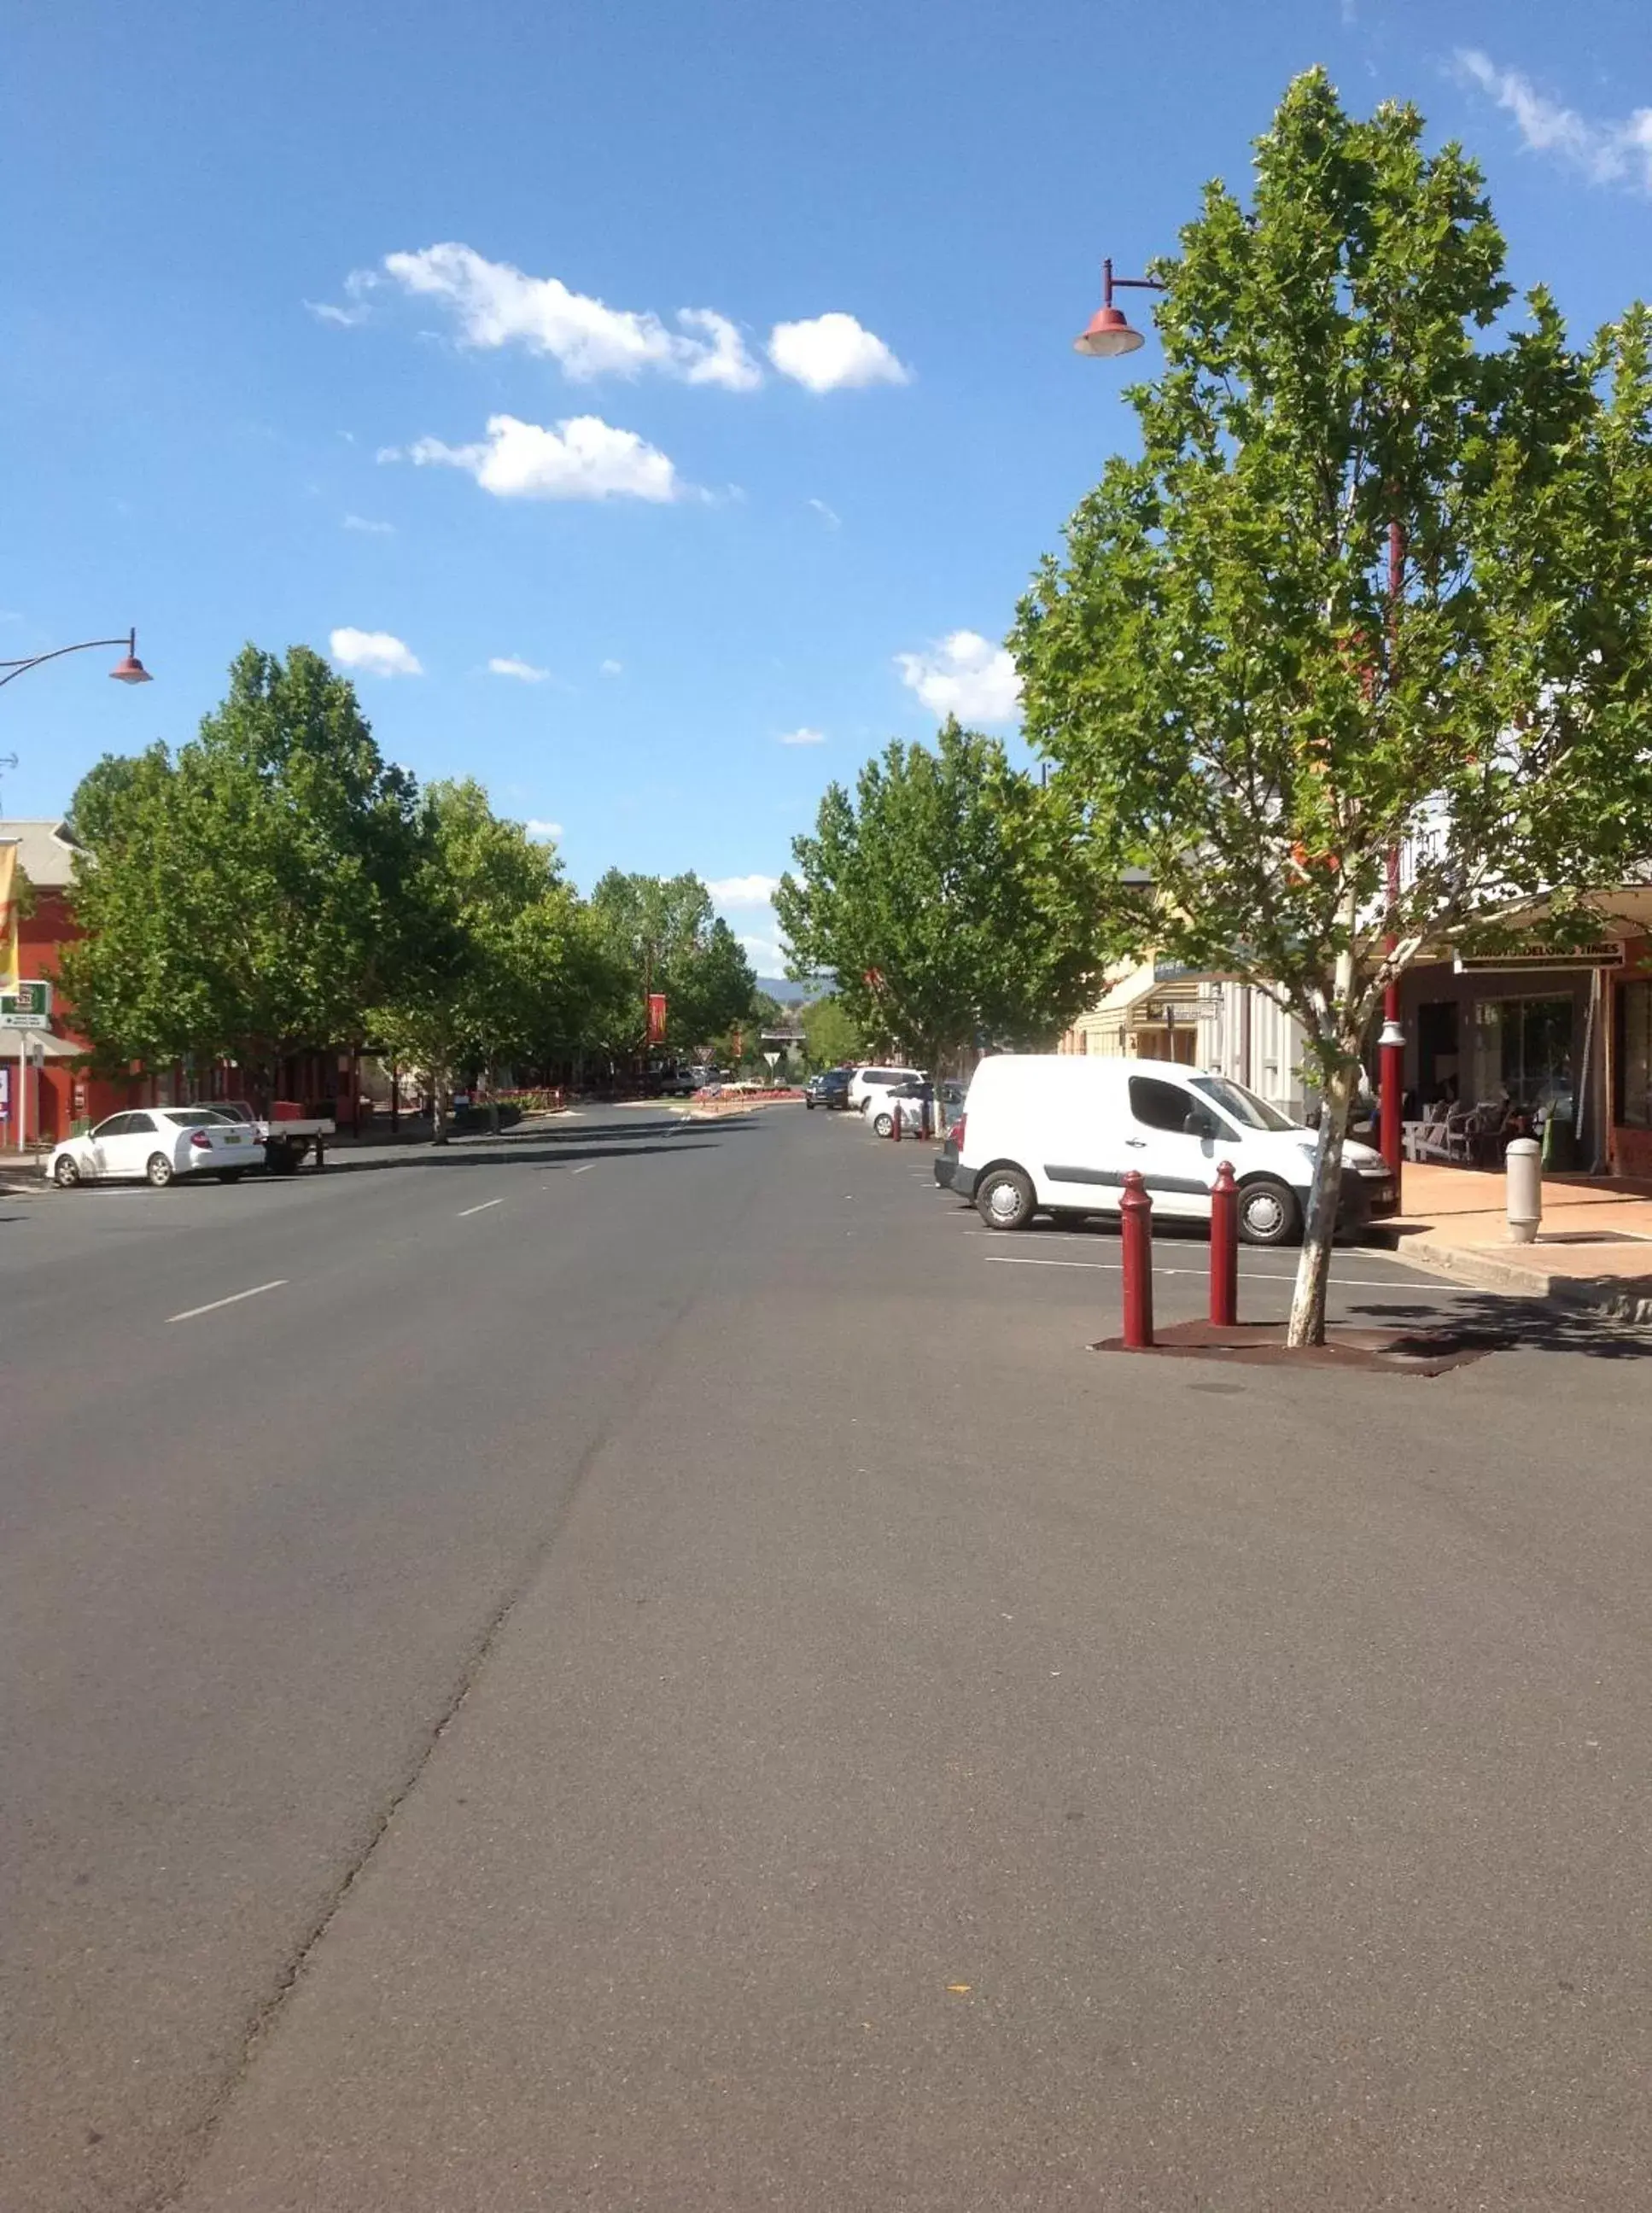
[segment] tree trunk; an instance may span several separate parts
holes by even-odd
[[[431,1074],[432,1114],[432,1143],[444,1146],[449,1142],[450,1133],[448,1125],[450,1114],[452,1088],[451,1077],[434,1070]]]
[[[1344,1146],[1357,1072],[1351,1048],[1344,1046],[1343,1058],[1326,1076],[1312,1186],[1290,1314],[1287,1342],[1293,1348],[1324,1344],[1327,1284],[1340,1192]]]

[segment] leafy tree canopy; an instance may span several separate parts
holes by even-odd
[[[162,744],[132,759],[104,759],[82,782],[71,806],[72,827],[79,845],[72,900],[88,936],[68,950],[64,978],[79,1016],[104,1059],[233,1057],[264,1070],[281,1054],[358,1034],[367,1006],[394,980],[409,950],[409,917],[402,893],[417,837],[413,779],[381,759],[351,686],[308,648],[295,647],[283,661],[248,646],[232,665],[229,696],[174,757]]]
[[[1011,770],[1001,744],[948,722],[933,749],[893,743],[861,771],[853,796],[834,783],[821,802],[814,833],[793,840],[796,872],[783,876],[774,903],[791,949],[793,975],[833,971],[839,1011],[867,1037],[898,1043],[933,1063],[968,1046],[981,1033],[1003,1044],[1044,1043],[1090,1000],[1106,963],[1107,903],[1099,893],[1087,829],[1061,795]]]
[[[1503,246],[1476,168],[1454,144],[1429,154],[1416,110],[1390,103],[1363,121],[1344,113],[1323,71],[1297,78],[1257,148],[1251,205],[1213,183],[1174,259],[1158,264],[1163,373],[1129,393],[1141,427],[1140,458],[1115,458],[1069,524],[1065,558],[1044,564],[1015,632],[1028,729],[1116,872],[1143,863],[1155,889],[1132,897],[1136,943],[1259,982],[1303,1022],[1326,1103],[1293,1334],[1317,1337],[1354,1060],[1387,982],[1444,936],[1493,938],[1542,901],[1545,936],[1582,924],[1586,895],[1618,882],[1652,856],[1652,321],[1641,306],[1576,347],[1540,286],[1510,328]],[[1399,896],[1386,893],[1389,851],[1405,857]]]
[[[591,910],[596,930],[626,985],[623,1001],[613,1009],[612,1046],[619,1052],[640,1052],[646,1038],[646,997],[663,992],[667,999],[667,1042],[681,1051],[704,1044],[749,1015],[756,986],[755,975],[733,930],[713,913],[711,900],[701,879],[689,872],[669,879],[625,873],[616,869],[603,875],[592,893]]]

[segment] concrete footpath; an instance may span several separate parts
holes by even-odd
[[[1515,1291],[1610,1319],[1638,1323],[1652,1320],[1652,1186],[1619,1179],[1545,1177],[1543,1186],[1543,1220],[1535,1243],[1511,1243],[1506,1217],[1506,1181],[1501,1172],[1407,1162],[1403,1180],[1404,1215],[1391,1225],[1396,1248],[1407,1260],[1484,1288]]]

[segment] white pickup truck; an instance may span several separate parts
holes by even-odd
[[[250,1103],[244,1100],[211,1101],[216,1112],[250,1127],[264,1143],[265,1171],[275,1175],[295,1173],[313,1145],[318,1169],[325,1167],[325,1139],[336,1134],[336,1123],[332,1118],[307,1118],[278,1111],[268,1117],[259,1116]]]

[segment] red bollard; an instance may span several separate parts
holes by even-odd
[[[1237,1326],[1238,1257],[1238,1190],[1232,1164],[1225,1161],[1219,1163],[1211,1194],[1210,1320],[1213,1326],[1232,1328]]]
[[[1131,1170],[1125,1174],[1120,1207],[1123,1277],[1124,1344],[1130,1349],[1149,1349],[1154,1343],[1152,1258],[1152,1202],[1141,1172]]]
[[[899,1142],[903,1135],[902,1127],[903,1116],[901,1101],[898,1097],[891,1096],[889,1102],[889,1110],[892,1122],[891,1137],[893,1141]]]
[[[930,1100],[926,1096],[921,1102],[920,1109],[922,1137],[926,1141],[931,1140],[933,1133]]]

